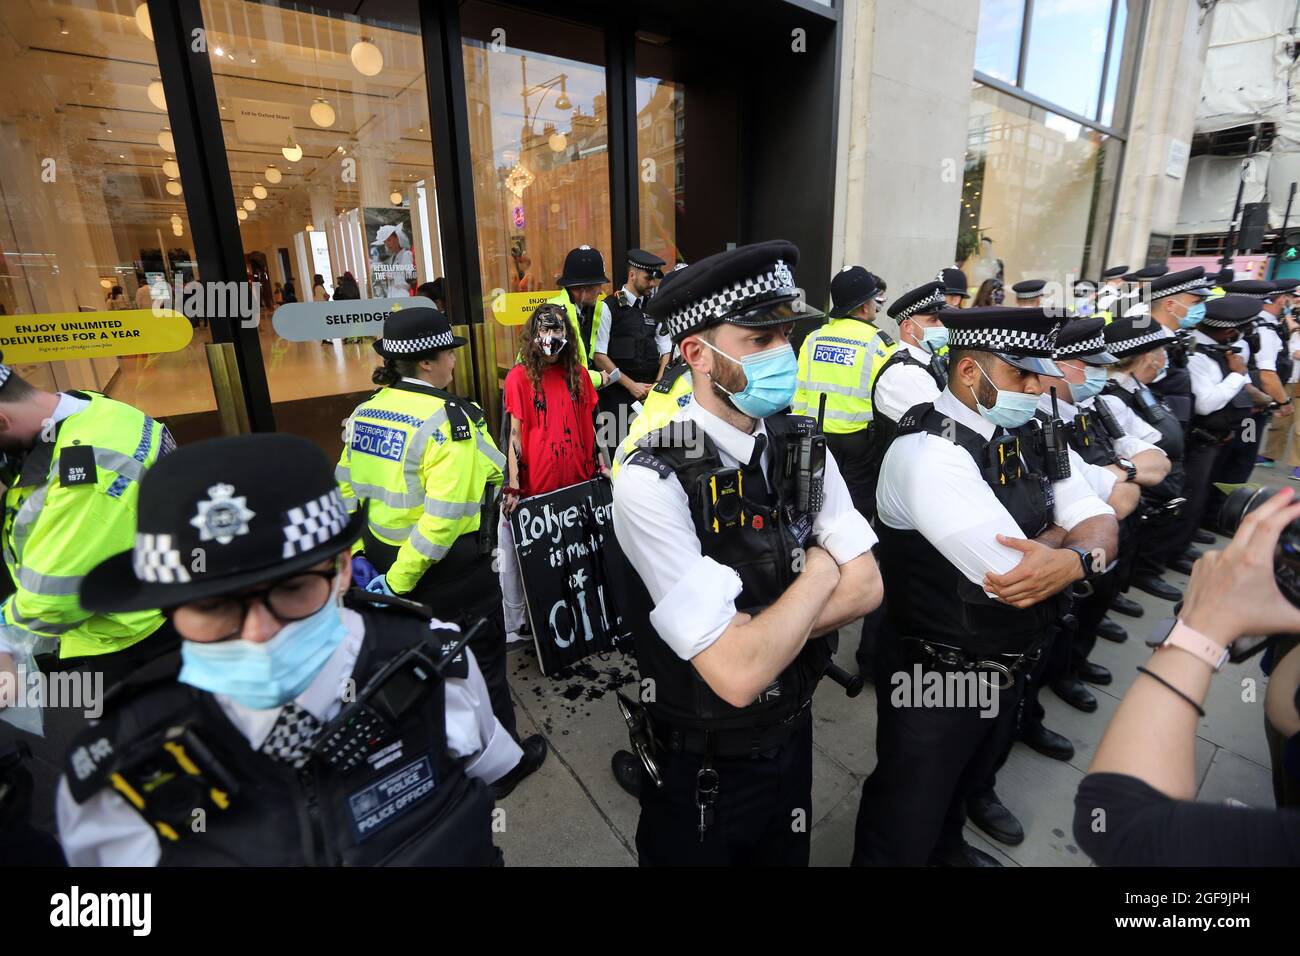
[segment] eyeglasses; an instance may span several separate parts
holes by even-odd
[[[250,609],[254,602],[260,602],[279,623],[286,624],[307,618],[321,610],[330,599],[339,568],[335,565],[332,569],[306,571],[262,588],[231,595],[221,595],[197,600],[166,611],[177,632],[183,637],[198,641],[213,642],[237,639],[242,632]]]

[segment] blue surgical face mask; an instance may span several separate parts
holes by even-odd
[[[1159,370],[1152,380],[1153,383],[1161,381],[1167,375],[1169,367],[1169,360],[1167,351],[1163,351],[1162,354],[1163,358],[1163,362]]]
[[[919,333],[919,346],[935,356],[948,344],[949,332],[944,325],[932,326],[922,326],[917,323],[913,322]]]
[[[1181,329],[1190,329],[1196,327],[1204,319],[1206,311],[1206,305],[1202,301],[1188,307],[1188,312],[1178,320]]]
[[[1034,417],[1038,407],[1038,396],[1026,393],[997,389],[997,398],[992,408],[987,408],[980,404],[976,396],[976,407],[979,413],[992,424],[1010,429],[1018,428]],[[977,362],[981,374],[989,384],[994,384]],[[976,392],[972,387],[972,395]]]
[[[702,343],[719,354],[741,366],[746,377],[746,386],[740,391],[733,393],[718,385],[728,395],[733,406],[747,416],[757,419],[769,417],[790,405],[795,393],[798,367],[798,362],[792,347],[787,343],[736,359],[700,338]]]
[[[1107,374],[1104,368],[1093,367],[1085,365],[1085,381],[1080,384],[1070,383],[1070,392],[1076,403],[1085,401],[1095,397],[1101,393],[1107,381]]]
[[[292,700],[306,689],[344,638],[346,631],[338,601],[332,598],[316,613],[305,619],[288,623],[270,640],[258,644],[242,638],[212,643],[183,640],[181,650],[183,665],[177,680],[200,689],[226,696],[249,708],[266,709],[280,706]]]

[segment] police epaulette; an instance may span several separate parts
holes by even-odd
[[[924,421],[927,415],[933,408],[933,403],[923,403],[908,410],[899,420],[896,434],[900,436],[906,434],[920,432],[925,430]]]
[[[676,381],[688,370],[689,366],[684,362],[676,362],[669,365],[665,370],[658,383],[654,386],[654,390],[667,395],[672,389]]]
[[[893,347],[896,343],[888,333],[879,329],[878,334],[879,338],[886,347]]]
[[[454,650],[461,637],[461,632],[447,627],[437,627],[438,621],[430,624],[432,631],[430,640],[437,650],[437,658],[441,663],[442,675],[446,678],[466,679],[469,673],[468,658],[463,648],[449,659],[445,660],[450,652]]]
[[[642,449],[636,451],[625,459],[624,465],[640,465],[656,471],[661,479],[665,479],[674,473],[672,467],[666,462],[647,450]]]

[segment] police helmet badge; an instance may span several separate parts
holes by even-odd
[[[235,488],[228,484],[220,483],[208,488],[209,500],[198,502],[198,512],[189,523],[200,531],[200,541],[216,540],[220,544],[228,544],[237,536],[249,533],[248,521],[256,515],[246,507],[246,496],[235,497]]]

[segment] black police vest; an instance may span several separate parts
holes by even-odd
[[[213,695],[168,678],[138,689],[124,684],[125,698],[108,706],[103,720],[81,732],[70,749],[67,777],[73,797],[80,803],[107,787],[116,787],[157,830],[162,866],[448,865],[492,865],[499,859],[491,838],[492,797],[483,783],[467,776],[446,745],[444,684],[435,676],[390,732],[374,730],[385,739],[353,769],[342,773],[315,756],[300,770],[256,751],[225,715]],[[431,636],[428,621],[404,612],[362,607],[366,635],[352,675],[359,695],[371,677],[409,648],[424,646],[434,662],[442,655],[437,641],[451,632]],[[104,757],[87,776],[85,760],[98,754]],[[195,808],[203,808],[202,827],[195,825]]]
[[[605,298],[605,303],[610,312],[611,322],[607,354],[613,363],[625,374],[637,381],[645,383],[654,381],[658,373],[659,353],[655,340],[656,324],[643,310],[628,302],[621,291]]]
[[[1116,397],[1140,418],[1160,432],[1161,438],[1156,444],[1166,455],[1170,463],[1170,470],[1166,477],[1159,485],[1142,490],[1143,496],[1162,502],[1181,496],[1185,481],[1185,474],[1183,462],[1185,441],[1183,429],[1169,408],[1161,402],[1156,397],[1146,386],[1139,385],[1137,391],[1131,391],[1112,380],[1107,382],[1102,394]]]
[[[988,597],[980,586],[971,582],[918,531],[893,529],[883,520],[877,522],[880,564],[887,599],[886,610],[891,628],[898,636],[919,638],[962,648],[974,655],[1021,654],[1031,650],[1059,619],[1067,598],[1062,594],[1021,610]],[[1032,422],[1007,434],[1011,440],[985,441],[979,434],[924,403],[913,408],[899,422],[897,437],[924,431],[939,440],[954,441],[972,456],[982,477],[1028,539],[1039,536],[1054,520],[1054,497],[1051,484],[1045,476],[1045,456],[1040,429]],[[1021,467],[1016,467],[1014,439],[1018,439]]]
[[[1218,440],[1226,439],[1240,426],[1244,418],[1250,417],[1253,405],[1244,385],[1241,390],[1221,408],[1207,415],[1193,415],[1192,425],[1202,429]],[[1223,379],[1231,373],[1226,352],[1206,349],[1200,353],[1212,360],[1218,368]]]
[[[1112,433],[1103,417],[1107,412],[1099,414],[1095,407],[1087,408],[1076,406],[1076,413],[1072,420],[1065,422],[1065,432],[1069,446],[1089,465],[1105,466],[1117,463],[1119,458],[1113,443],[1118,436]],[[1045,424],[1053,420],[1050,413],[1041,409],[1036,412],[1036,418]]]
[[[691,421],[676,421],[640,439],[639,448],[624,464],[651,467],[662,479],[675,473],[691,503],[692,517],[703,554],[736,571],[743,587],[735,603],[739,612],[755,615],[770,605],[794,582],[799,553],[810,544],[812,516],[794,513],[795,479],[785,476],[784,463],[790,447],[798,442],[799,428],[813,426],[805,416],[777,415],[764,420],[769,443],[769,474],[767,482],[758,466],[740,466],[745,524],[715,532],[706,514],[707,475],[725,467],[714,442]],[[753,702],[739,709],[715,694],[689,661],[682,660],[663,640],[645,638],[655,633],[648,617],[653,605],[638,576],[630,572],[626,619],[635,638],[641,678],[654,679],[655,699],[646,705],[654,719],[679,729],[710,732],[769,727],[791,719],[806,707],[830,660],[831,650],[825,637],[807,641],[799,654]]]
[[[871,395],[873,416],[868,435],[867,468],[865,479],[869,491],[867,498],[871,505],[871,513],[868,517],[875,519],[875,493],[884,456],[897,431],[897,422],[880,412],[875,400],[877,386],[890,369],[899,365],[913,365],[926,371],[941,392],[946,388],[946,382],[943,375],[935,366],[936,359],[929,363],[923,363],[916,359],[905,345],[900,345],[881,367],[872,384]]]
[[[1276,372],[1284,387],[1289,381],[1294,365],[1283,328],[1258,316],[1250,325],[1244,337],[1250,348],[1251,352],[1248,369],[1252,383],[1257,387],[1261,387],[1260,372],[1257,362],[1260,349],[1260,329],[1267,327],[1273,330],[1281,342],[1276,358]]]
[[[1193,416],[1194,404],[1190,374],[1188,370],[1188,355],[1184,336],[1179,336],[1166,347],[1168,366],[1165,376],[1160,380],[1151,383],[1149,387],[1167,406],[1185,431],[1190,424]]]

